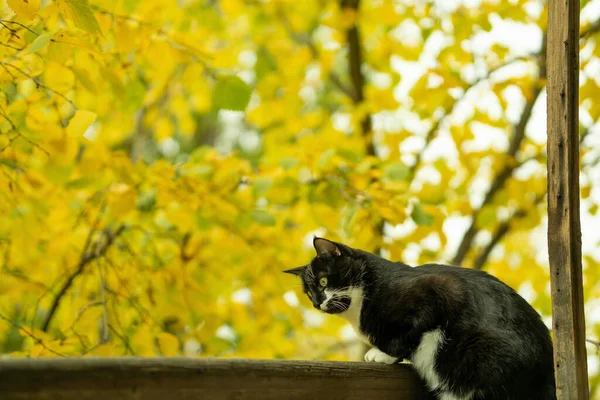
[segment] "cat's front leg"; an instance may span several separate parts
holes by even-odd
[[[378,349],[379,348],[374,347],[367,352],[364,357],[365,361],[370,362],[374,362],[388,364],[392,364],[397,363],[398,359],[387,354]]]

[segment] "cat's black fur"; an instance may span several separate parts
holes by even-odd
[[[445,339],[440,346],[434,361],[434,368],[444,385],[437,392],[441,399],[443,393],[452,394],[458,399],[481,400],[545,400],[556,399],[553,364],[553,350],[549,332],[536,311],[515,291],[494,277],[482,271],[429,263],[415,268],[399,262],[391,262],[372,254],[321,238],[315,238],[314,243],[318,255],[308,265],[286,271],[302,278],[304,291],[310,294],[313,304],[317,309],[325,297],[323,289],[344,290],[350,287],[363,287],[364,297],[360,317],[360,332],[368,338],[371,344],[390,356],[410,360],[418,346],[424,333],[440,328]],[[350,305],[350,297],[342,296],[324,311],[334,314],[346,311]],[[321,277],[327,277],[327,285],[324,289],[319,283]]]

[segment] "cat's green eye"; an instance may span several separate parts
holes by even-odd
[[[319,280],[321,286],[323,287],[327,286],[328,281],[326,277],[324,277],[320,278],[320,282]]]
[[[309,292],[306,292],[306,293],[308,297],[308,298],[312,300],[312,294],[309,290]]]

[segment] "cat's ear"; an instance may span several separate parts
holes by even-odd
[[[303,275],[307,267],[307,265],[299,267],[298,267],[282,271],[285,273],[291,274],[296,276],[300,276]]]
[[[326,254],[333,256],[340,256],[341,254],[340,248],[333,242],[326,239],[317,237],[315,236],[313,240],[313,245],[317,253],[316,255],[320,257]]]

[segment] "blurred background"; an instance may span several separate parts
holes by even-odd
[[[313,256],[312,235],[320,235],[412,265],[435,261],[486,270],[516,289],[541,313],[550,328],[551,308],[546,235],[546,118],[544,36],[547,18],[546,1],[536,0],[301,0],[55,0],[8,0],[0,2],[0,349],[5,356],[203,356],[302,359],[361,359],[364,349],[345,320],[318,313],[302,293],[299,280],[280,271],[307,263]],[[591,397],[599,395],[600,277],[600,123],[600,0],[581,0],[580,108],[583,259]]]

